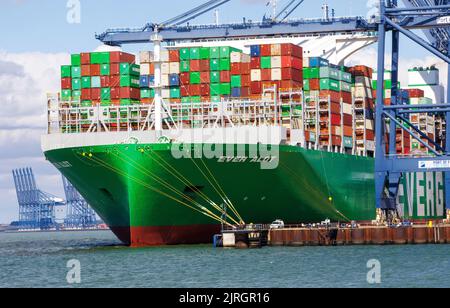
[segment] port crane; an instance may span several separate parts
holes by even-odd
[[[126,44],[147,43],[153,42],[155,54],[155,129],[160,130],[162,104],[160,94],[161,90],[159,54],[162,41],[171,44],[184,41],[227,40],[236,39],[269,38],[283,36],[314,35],[344,33],[376,33],[378,40],[378,81],[376,111],[376,160],[375,164],[376,204],[388,220],[396,214],[396,202],[400,180],[403,172],[445,172],[445,186],[450,188],[450,142],[446,142],[445,149],[439,146],[405,118],[404,114],[417,113],[442,114],[450,120],[450,109],[448,103],[416,106],[402,105],[397,104],[400,91],[397,86],[400,55],[400,34],[404,36],[437,57],[450,64],[450,0],[403,0],[404,7],[400,7],[397,0],[378,0],[378,13],[368,19],[361,17],[346,17],[336,18],[327,14],[323,18],[313,19],[287,19],[304,1],[291,1],[273,18],[265,18],[260,22],[256,22],[244,20],[240,23],[208,25],[192,25],[188,22],[231,1],[229,0],[211,0],[187,12],[161,23],[147,23],[143,28],[109,29],[95,37],[106,45],[119,46]],[[397,126],[401,128],[429,149],[432,155],[424,157],[399,157],[396,152],[395,142]],[[386,41],[388,32],[392,33],[392,106],[383,106]],[[446,189],[445,198],[448,215],[450,219],[450,189]],[[428,41],[415,34],[412,30],[424,30]],[[386,152],[385,134],[389,134],[389,148]],[[450,85],[447,85],[447,100],[450,100]],[[446,125],[446,136],[450,136],[450,126]],[[447,79],[450,83],[450,68]]]

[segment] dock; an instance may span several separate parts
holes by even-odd
[[[222,245],[215,246],[242,248],[260,248],[266,246],[292,246],[296,247],[307,246],[332,246],[355,245],[402,245],[435,244],[450,244],[450,224],[438,224],[436,225],[392,226],[371,226],[349,227],[327,226],[310,227],[290,226],[278,229],[270,229],[266,226],[251,227],[250,229],[245,228],[238,230],[224,230],[219,241],[215,241],[216,244],[220,242]]]

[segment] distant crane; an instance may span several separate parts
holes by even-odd
[[[80,229],[84,229],[96,226],[97,222],[96,215],[94,211],[71,183],[63,176],[62,177],[63,184],[66,197],[66,217],[64,221],[65,228]]]
[[[55,221],[55,207],[64,205],[63,199],[53,196],[38,189],[33,172],[31,168],[16,169],[12,171],[16,189],[17,197],[19,205],[19,229],[26,230],[47,230],[55,228],[57,225]]]

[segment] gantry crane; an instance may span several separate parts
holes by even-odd
[[[449,44],[450,6],[448,0],[403,0],[405,7],[399,7],[397,0],[379,0],[378,13],[368,20],[362,17],[350,17],[338,18],[326,16],[322,18],[304,20],[300,19],[292,20],[287,18],[305,1],[289,1],[287,8],[274,18],[265,18],[260,22],[253,22],[245,20],[241,23],[214,25],[189,25],[189,21],[230,1],[224,0],[213,0],[206,3],[163,23],[149,23],[139,29],[110,29],[95,37],[107,45],[118,46],[125,44],[153,42],[155,54],[155,129],[161,131],[161,108],[163,108],[160,96],[161,91],[159,53],[162,40],[169,44],[182,41],[223,40],[246,38],[270,38],[280,36],[309,35],[364,32],[376,32],[378,36],[378,81],[376,111],[376,161],[375,165],[376,193],[376,206],[385,213],[387,220],[395,214],[399,183],[402,173],[409,172],[437,171],[446,172],[445,181],[446,187],[450,187],[450,142],[446,142],[445,150],[431,140],[424,141],[420,138],[428,138],[425,133],[407,121],[403,115],[410,113],[438,113],[450,118],[450,109],[447,103],[421,106],[397,105],[399,91],[398,87],[399,41],[400,33],[449,64]],[[395,134],[397,126],[405,130],[430,150],[433,156],[400,158],[395,149]],[[392,32],[392,106],[383,106],[386,40],[387,32]],[[389,144],[389,152],[385,151],[386,143],[384,136],[388,132],[386,126],[388,122],[390,127]],[[428,39],[428,43],[417,35],[411,30],[424,30]],[[450,213],[450,189],[446,189],[446,202],[447,212]],[[447,86],[447,101],[450,97],[450,86]],[[450,126],[447,125],[446,136],[450,136]]]

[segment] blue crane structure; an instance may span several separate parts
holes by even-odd
[[[55,219],[55,207],[64,205],[63,200],[41,190],[37,187],[32,168],[16,169],[12,171],[19,205],[19,223],[18,227],[23,230],[47,230],[55,228],[57,225]]]
[[[373,32],[378,35],[378,81],[376,111],[376,160],[375,164],[376,200],[376,207],[384,211],[386,220],[396,215],[396,202],[400,180],[402,173],[411,172],[437,171],[446,172],[445,181],[446,186],[445,197],[447,211],[450,212],[450,142],[446,142],[445,149],[438,145],[405,118],[405,114],[418,113],[441,114],[450,120],[450,105],[443,102],[437,104],[414,106],[397,104],[400,92],[397,86],[400,48],[399,49],[400,33],[444,61],[450,64],[450,41],[449,37],[450,13],[449,0],[403,0],[404,7],[400,7],[397,0],[378,0],[378,13],[369,19],[362,17],[349,17],[337,18],[333,16],[316,19],[287,19],[304,0],[289,1],[288,6],[275,18],[264,18],[260,23],[245,20],[241,23],[214,25],[190,25],[189,21],[231,0],[213,0],[162,23],[147,23],[144,27],[136,29],[109,29],[95,37],[104,43],[113,46],[120,46],[124,44],[149,43],[159,44],[162,40],[168,44],[190,41],[222,40],[283,37],[307,35],[345,34]],[[403,129],[429,149],[432,155],[423,157],[403,157],[397,156],[395,145],[396,131],[398,127]],[[383,106],[386,41],[386,35],[392,33],[392,106]],[[412,30],[424,30],[428,42],[416,34]],[[385,134],[389,134],[389,150],[386,151]],[[447,85],[447,100],[450,100],[450,86]],[[450,126],[446,125],[446,136],[450,136]],[[450,68],[448,81],[450,82]]]
[[[86,229],[94,227],[97,225],[97,219],[96,215],[94,211],[71,183],[63,175],[62,178],[66,199],[66,217],[64,221],[64,228],[81,229]]]

